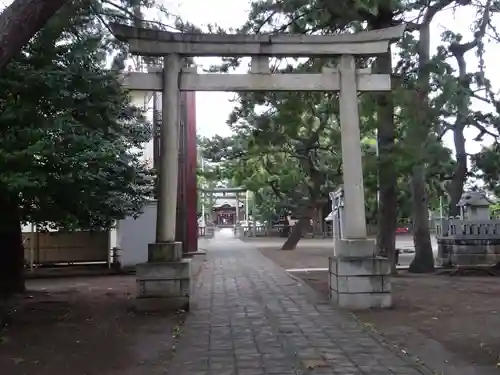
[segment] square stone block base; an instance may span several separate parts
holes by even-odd
[[[182,259],[182,242],[161,242],[159,243],[154,243],[148,244],[148,262],[173,262],[178,261]]]
[[[388,308],[392,306],[390,275],[390,263],[388,259],[383,257],[372,257],[363,258],[359,257],[329,257],[329,293],[331,301],[342,308],[353,310],[364,310],[374,308]]]
[[[150,262],[136,265],[136,279],[137,291],[136,308],[141,311],[156,311],[160,310],[173,311],[180,309],[189,310],[190,297],[191,293],[190,287],[191,275],[191,259],[182,259],[175,262]]]
[[[373,257],[375,253],[376,248],[376,244],[375,240],[371,239],[335,239],[334,244],[334,255],[337,257],[354,257],[352,258],[360,257],[364,258],[369,257]]]

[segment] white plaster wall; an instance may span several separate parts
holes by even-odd
[[[153,92],[135,91],[130,91],[131,101],[132,99],[132,104],[142,108],[146,111],[145,115],[148,120],[152,122],[152,118],[153,110],[152,112],[153,100],[152,102]],[[153,165],[153,142],[152,140],[147,143],[143,145],[143,154],[142,159],[148,162],[151,168]]]
[[[129,217],[119,221],[116,228],[117,238],[117,246],[121,249],[120,256],[122,267],[127,267],[134,266],[138,263],[142,263],[147,262],[148,252],[148,244],[154,242],[155,238],[156,213],[157,207],[156,202],[152,202],[143,207],[143,213],[136,219]]]

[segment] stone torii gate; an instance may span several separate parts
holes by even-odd
[[[247,189],[243,187],[235,187],[231,188],[223,188],[203,189],[205,188],[197,189],[203,194],[209,194],[210,197],[213,198],[213,194],[220,193],[233,193],[233,195],[228,196],[224,196],[224,198],[228,198],[235,199],[236,201],[236,207],[235,224],[239,222],[240,219],[239,214],[239,198],[240,198],[239,194],[247,191]],[[246,221],[247,220],[249,219],[245,217]],[[209,200],[212,201],[212,199]],[[247,208],[246,206],[245,209]]]
[[[367,239],[357,91],[391,91],[390,74],[371,74],[368,70],[356,70],[356,56],[372,56],[389,52],[389,43],[402,37],[404,26],[352,34],[326,35],[227,35],[192,33],[177,33],[112,24],[111,28],[116,38],[129,43],[131,52],[140,56],[164,56],[164,70],[159,73],[130,73],[127,78],[129,86],[139,90],[162,92],[163,98],[159,179],[158,213],[155,243],[148,246],[148,263],[140,266],[137,275],[140,299],[150,301],[157,298],[173,308],[189,304],[189,261],[183,260],[180,243],[175,243],[176,207],[178,168],[179,126],[179,91],[319,91],[324,92],[339,91],[342,154],[343,166],[344,198],[343,235],[336,243],[333,256],[330,263],[332,297],[340,306],[350,308],[366,308],[390,305],[390,299],[380,297],[370,281],[373,274],[371,265],[376,262],[374,241]],[[186,67],[183,58],[199,56],[231,56],[236,57],[251,56],[251,74],[196,74],[196,68]],[[270,72],[269,57],[327,57],[339,56],[337,68],[325,68],[320,74],[275,74]],[[379,274],[380,278],[388,276]]]

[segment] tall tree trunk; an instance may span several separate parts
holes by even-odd
[[[463,133],[464,127],[458,124],[460,115],[457,115],[456,124],[453,130],[456,161],[455,170],[448,190],[450,198],[449,212],[449,216],[456,216],[460,214],[460,210],[457,205],[462,196],[467,174],[467,156],[465,148],[465,138]]]
[[[310,219],[307,215],[301,217],[296,223],[293,228],[289,237],[282,246],[281,250],[294,250],[301,238],[304,230],[310,223]]]
[[[394,161],[395,131],[394,117],[393,114],[394,108],[393,104],[392,93],[379,93],[377,100],[378,108],[377,112],[378,124],[378,132],[377,136],[379,159],[378,175],[379,187],[378,224],[379,229],[377,237],[377,245],[378,253],[383,256],[389,258],[393,274],[397,274],[396,265],[396,247],[395,240],[397,221],[397,173]],[[390,52],[379,57],[376,61],[376,69],[378,73],[388,74],[392,73],[391,55]]]
[[[11,60],[47,22],[68,0],[16,0],[0,14],[0,70],[6,67]]]
[[[455,169],[448,191],[450,197],[449,216],[456,216],[460,214],[460,210],[457,205],[462,196],[468,170],[467,165],[467,155],[465,145],[464,129],[467,125],[469,110],[470,95],[469,86],[469,81],[467,75],[467,68],[464,56],[466,52],[476,47],[484,35],[486,26],[489,21],[489,5],[487,5],[479,30],[475,35],[474,41],[466,44],[451,44],[450,51],[454,56],[457,62],[458,68],[458,72],[459,90],[458,94],[459,98],[457,105],[457,112],[453,130],[456,162]]]
[[[411,184],[413,211],[413,237],[415,248],[415,256],[410,265],[409,272],[416,273],[425,273],[434,271],[434,258],[430,236],[429,227],[428,204],[426,189],[425,168],[423,164],[414,166],[413,171]]]
[[[395,134],[394,107],[392,92],[382,92],[377,95],[377,143],[379,164],[378,169],[379,200],[378,205],[378,218],[377,251],[379,255],[389,258],[393,275],[397,273],[396,264],[396,246],[395,241],[397,222],[397,173],[394,161]],[[394,14],[392,4],[386,1],[380,1],[377,17],[369,22],[369,28],[373,30],[386,28],[394,25]],[[392,75],[392,64],[390,48],[388,53],[382,55],[377,58],[374,65],[376,73]]]
[[[24,275],[24,249],[22,241],[22,230],[20,218],[20,210],[17,199],[13,198],[2,189],[0,189],[0,243],[2,249],[0,259],[0,296],[5,297],[18,293],[25,292]]]
[[[409,272],[421,273],[434,272],[434,259],[429,229],[429,210],[426,189],[425,168],[424,155],[417,155],[417,160],[412,172],[411,185],[413,213],[413,237],[415,248],[415,256],[410,265]],[[430,28],[428,23],[422,25],[420,31],[420,37],[418,45],[419,61],[419,74],[417,90],[417,109],[414,123],[411,128],[412,139],[417,147],[416,150],[421,150],[425,147],[430,129],[429,109],[428,104],[429,82],[430,40]]]
[[[317,208],[317,231],[323,235],[325,227],[324,229],[323,211],[322,206],[322,205]]]
[[[291,226],[290,225],[290,220],[289,222],[287,215],[284,220],[283,226],[283,230],[281,236],[281,237],[285,237],[288,238],[290,234],[290,230]]]

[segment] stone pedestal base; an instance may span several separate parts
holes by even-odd
[[[484,237],[476,236],[473,238],[468,238],[464,236],[457,236],[454,238],[438,238],[438,252],[436,262],[438,266],[493,266],[500,262],[500,240],[497,238],[487,238],[486,234]]]
[[[329,257],[329,291],[330,299],[339,307],[351,310],[362,310],[374,308],[388,308],[392,306],[390,275],[390,264],[387,258],[371,256],[373,257]]]
[[[148,262],[168,262],[177,261],[182,259],[182,242],[164,242],[162,243],[153,243],[148,245]]]
[[[369,239],[334,239],[334,255],[337,257],[348,257],[356,258],[360,257],[362,258],[373,257],[375,253],[376,248],[376,244],[375,240]]]
[[[148,250],[148,254],[149,262],[136,265],[136,279],[137,291],[136,308],[141,311],[174,311],[180,309],[188,310],[190,301],[191,259],[181,259],[182,253],[182,244],[177,242],[170,243],[150,244]]]

